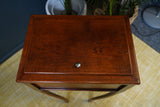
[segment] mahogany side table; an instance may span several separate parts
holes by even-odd
[[[140,84],[138,70],[134,48],[131,32],[129,21],[127,16],[67,16],[63,15],[59,16],[37,15],[32,15],[29,24],[24,46],[18,73],[17,76],[17,82],[19,82],[34,86],[34,88],[38,89],[42,92],[47,94],[61,99],[68,103],[69,100],[63,97],[50,92],[47,90],[77,90],[100,91],[112,91],[104,95],[92,98],[87,101],[92,101],[101,98],[113,95],[127,86],[132,86]]]

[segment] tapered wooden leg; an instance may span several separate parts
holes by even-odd
[[[115,92],[111,92],[103,95],[91,98],[88,100],[87,101],[89,102],[99,99],[105,98],[116,94],[121,90],[127,86],[128,85],[121,85]]]
[[[35,90],[48,95],[54,97],[55,97],[62,100],[67,103],[70,101],[64,97],[51,92],[47,90],[41,90],[33,84],[25,84]]]

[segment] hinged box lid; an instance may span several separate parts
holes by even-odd
[[[31,16],[31,17],[25,42],[23,53],[19,70],[19,76],[17,77],[28,75],[33,76],[37,75],[38,76],[43,75],[44,81],[46,75],[51,75],[55,76],[60,75],[82,75],[87,76],[85,75],[96,76],[120,76],[124,76],[132,78],[134,77],[135,83],[137,83],[138,77],[138,72],[133,43],[128,17],[124,16],[58,16],[36,15]],[[24,81],[27,81],[27,78],[25,78]],[[23,81],[23,77],[21,80]]]

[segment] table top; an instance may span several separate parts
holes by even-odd
[[[140,80],[139,79],[138,69],[136,59],[130,26],[128,19],[128,17],[124,16],[62,16],[32,15],[29,24],[24,46],[21,60],[17,77],[17,82],[24,82],[35,83],[39,82],[44,83],[95,83],[118,84],[139,84]]]

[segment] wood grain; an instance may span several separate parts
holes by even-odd
[[[52,84],[61,83],[70,85],[71,83],[78,84],[88,84],[86,83],[95,84],[138,84],[140,83],[137,64],[131,32],[130,25],[128,19],[128,17],[124,16],[58,16],[36,15],[32,15],[31,18],[27,33],[21,61],[19,68],[17,79],[17,82],[37,83]],[[81,67],[76,69],[74,65],[78,62],[81,63]]]

